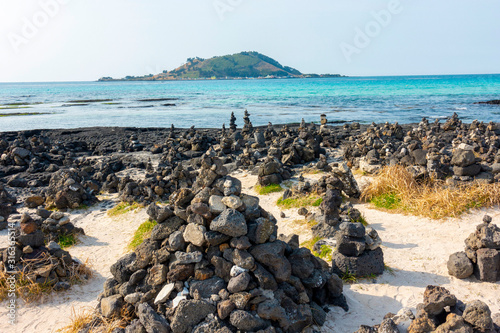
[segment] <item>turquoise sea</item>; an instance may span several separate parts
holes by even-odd
[[[474,104],[474,102],[500,99],[500,75],[423,76],[391,77],[360,77],[304,79],[228,80],[177,81],[169,82],[76,82],[54,83],[0,83],[0,114],[25,113],[43,113],[39,115],[0,116],[0,131],[55,128],[73,128],[95,126],[154,127],[189,127],[193,125],[198,128],[221,127],[224,122],[228,126],[230,114],[233,110],[241,128],[243,111],[248,108],[254,126],[261,125],[300,122],[303,117],[308,122],[318,122],[322,113],[326,114],[329,121],[339,123],[354,121],[364,123],[394,121],[402,123],[419,122],[422,117],[435,118],[446,118],[456,112],[463,120],[500,121],[500,106]],[[97,99],[110,101],[90,102],[80,102]]]

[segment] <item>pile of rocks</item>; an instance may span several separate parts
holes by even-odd
[[[61,213],[51,213],[54,218],[59,217],[58,221],[48,217],[45,221],[52,220],[57,224],[49,224],[44,222],[40,219],[34,219],[26,213],[21,215],[20,226],[14,230],[16,242],[14,249],[0,249],[1,256],[0,261],[1,269],[11,273],[22,272],[24,277],[36,283],[53,287],[54,290],[65,290],[71,287],[71,279],[77,278],[87,280],[89,276],[77,276],[81,264],[73,259],[69,253],[61,248],[56,242],[48,240],[55,234],[67,230],[72,233],[78,231],[69,221],[69,219]],[[54,229],[46,236],[43,231],[49,228]],[[10,261],[14,258],[15,264]],[[47,240],[48,245],[44,246]],[[80,228],[79,232],[84,232]],[[53,214],[61,214],[56,216]]]
[[[380,248],[381,240],[376,231],[372,228],[365,228],[362,223],[343,222],[335,236],[336,244],[336,250],[332,256],[332,272],[339,275],[347,273],[357,277],[366,277],[374,274],[379,275],[383,273],[384,269],[384,261],[382,248]]]
[[[61,169],[53,174],[50,180],[49,187],[47,191],[47,195],[45,200],[48,207],[59,208],[57,209],[76,208],[82,205],[86,205],[89,206],[97,202],[97,198],[95,196],[98,192],[98,186],[93,182],[89,181],[85,181],[81,171],[73,169]]]
[[[51,241],[58,242],[61,236],[70,236],[85,235],[84,230],[81,228],[75,227],[71,221],[69,215],[57,211],[53,212],[48,211],[44,209],[37,209],[36,214],[43,220],[35,220],[29,215],[28,219],[36,222],[39,227],[45,235],[45,244]],[[24,217],[28,214],[23,214]]]
[[[374,124],[370,125],[364,133],[350,138],[351,142],[346,144],[344,157],[351,165],[368,173],[375,173],[383,166],[399,164],[405,166],[415,178],[429,177],[444,179],[450,175],[449,182],[468,181],[475,179],[482,182],[491,183],[500,179],[500,128],[494,123],[485,124],[474,120],[471,124],[462,123],[455,114],[441,126],[438,120],[431,124],[424,118],[417,126],[392,124],[387,123],[381,126]]]
[[[280,184],[285,180],[291,178],[291,174],[289,170],[283,166],[281,162],[277,158],[269,157],[260,165],[258,173],[258,184],[262,186],[266,186],[272,184]]]
[[[123,257],[111,267],[113,277],[106,282],[100,300],[99,312],[106,317],[118,316],[125,309],[130,310],[135,319],[126,327],[126,332],[231,332],[241,331],[252,332],[301,332],[304,328],[315,324],[322,325],[326,319],[325,304],[335,304],[348,308],[342,293],[342,281],[337,275],[330,272],[326,263],[312,255],[308,249],[299,248],[298,236],[278,238],[275,218],[260,207],[258,198],[241,193],[241,183],[226,175],[220,161],[209,151],[203,158],[202,168],[192,190],[186,188],[176,191],[170,198],[171,206],[158,207],[153,204],[147,209],[152,218],[159,222],[152,231],[151,238],[146,240],[133,252]]]
[[[384,321],[379,325],[373,327],[367,326],[363,326],[355,333],[397,333],[402,332],[417,333],[430,332],[441,333],[456,332],[465,333],[486,332],[495,333],[500,332],[500,314],[492,315],[488,305],[481,301],[477,300],[465,304],[459,300],[446,289],[442,287],[429,285],[424,292],[424,299],[422,303],[417,306],[417,316],[413,315],[412,311],[408,309],[403,309],[396,315],[390,313],[386,315]]]
[[[464,252],[458,252],[450,255],[447,265],[449,274],[460,279],[465,279],[475,274],[476,278],[482,281],[493,282],[500,280],[500,228],[496,225],[491,223],[492,218],[486,214],[483,219],[483,223],[476,227],[476,231],[469,236],[465,241],[466,246]]]
[[[7,191],[1,183],[0,186],[0,230],[6,229],[8,224],[7,221],[9,217],[12,213],[16,212],[16,209],[14,207],[17,201],[17,199],[11,195]]]

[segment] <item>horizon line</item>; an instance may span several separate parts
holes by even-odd
[[[372,78],[405,77],[422,77],[445,76],[457,76],[480,75],[500,75],[500,73],[462,73],[460,74],[408,74],[386,75],[349,75],[339,74],[338,73],[339,77],[326,78],[295,78],[291,77],[277,78],[275,79],[335,79],[358,78]],[[224,79],[211,79],[207,78],[193,79],[191,80],[187,79],[165,80],[126,80],[120,81],[120,78],[116,79],[113,78],[114,81],[102,81],[105,82],[161,82],[198,81],[204,80],[209,81],[225,80],[229,81],[232,80],[236,80],[236,78]],[[98,78],[97,80],[85,80],[63,81],[0,81],[0,84],[25,83],[85,83],[100,82]],[[260,78],[263,80],[272,80],[270,79]],[[302,74],[305,75],[314,75],[310,73],[308,74]],[[330,75],[328,74],[316,74],[319,75]],[[255,78],[247,78],[250,79],[257,79]],[[244,81],[246,79],[239,79]]]

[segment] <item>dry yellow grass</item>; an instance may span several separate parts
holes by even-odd
[[[57,330],[58,333],[78,333],[85,329],[88,333],[110,333],[119,328],[125,328],[132,319],[132,315],[126,310],[122,309],[119,317],[106,318],[99,314],[95,309],[89,307],[85,307],[77,311],[73,307],[70,319],[69,317],[70,323],[66,326]]]
[[[53,262],[54,259],[45,254],[39,258],[30,260],[22,260],[23,270],[19,272],[15,275],[16,279],[15,290],[17,296],[27,303],[31,303],[39,301],[44,295],[48,295],[53,291],[53,287],[48,284],[37,284],[32,272],[41,265],[49,264]],[[69,267],[65,267],[69,272],[68,281],[71,285],[78,284],[85,282],[93,276],[93,272],[88,261],[80,265],[74,264]],[[0,301],[4,300],[7,298],[9,290],[7,282],[8,274],[2,270],[0,270]]]
[[[403,166],[384,167],[363,192],[362,199],[372,202],[377,208],[388,209],[395,212],[428,217],[434,219],[439,219],[449,217],[456,217],[473,208],[496,206],[500,204],[500,183],[486,184],[472,182],[454,187],[447,187],[443,181],[429,179],[418,183]]]

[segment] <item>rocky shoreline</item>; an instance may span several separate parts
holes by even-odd
[[[279,126],[253,127],[247,112],[243,129],[236,128],[233,114],[229,129],[121,128],[91,128],[68,130],[41,130],[0,133],[0,230],[15,224],[19,241],[15,248],[17,258],[52,255],[71,264],[54,242],[60,234],[84,233],[73,226],[61,212],[95,204],[99,193],[117,193],[122,201],[147,205],[150,218],[158,223],[150,238],[111,267],[113,277],[106,282],[98,310],[103,317],[112,318],[126,311],[135,319],[122,332],[229,332],[233,331],[300,332],[314,324],[321,326],[332,304],[348,310],[339,275],[348,271],[360,275],[383,274],[384,264],[381,243],[376,231],[359,223],[359,212],[342,204],[342,196],[357,198],[360,194],[348,165],[373,173],[385,165],[401,164],[412,170],[415,177],[449,178],[448,185],[474,181],[494,183],[500,179],[500,125],[493,123],[464,124],[455,116],[443,123],[397,124],[328,126],[324,117],[321,126],[304,123]],[[299,246],[298,236],[279,234],[274,217],[260,207],[258,199],[241,192],[241,182],[229,175],[238,169],[257,174],[260,186],[281,183],[302,169],[305,163],[328,174],[316,184],[300,184],[282,196],[298,197],[314,192],[322,197],[319,214],[305,216],[318,222],[312,232],[332,240],[336,245],[332,266]],[[32,274],[57,289],[69,289],[64,278],[68,275],[51,262],[50,269],[39,267]],[[333,150],[342,150],[347,164],[332,162]],[[8,249],[2,249],[5,264]],[[20,208],[28,209],[23,215],[17,213]],[[97,316],[92,325],[101,324]],[[45,210],[56,209],[58,214]]]

